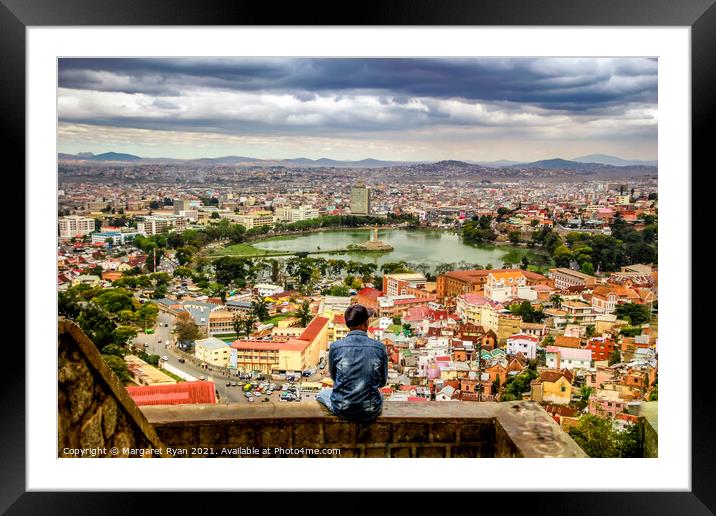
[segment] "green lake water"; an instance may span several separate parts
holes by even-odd
[[[465,244],[457,233],[442,231],[414,229],[385,229],[378,232],[378,239],[393,246],[394,250],[385,252],[364,252],[354,251],[319,255],[328,258],[377,263],[380,267],[383,263],[404,261],[424,264],[432,270],[439,264],[464,262],[484,266],[490,264],[495,268],[499,268],[505,263],[518,263],[526,254],[531,264],[546,264],[546,257],[527,248],[508,245],[499,245],[483,244],[477,245]],[[327,231],[270,238],[262,241],[252,242],[253,247],[273,251],[301,252],[324,251],[335,249],[344,249],[350,245],[366,241],[370,238],[370,230],[352,230]]]

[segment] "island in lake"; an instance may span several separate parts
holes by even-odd
[[[356,244],[349,245],[348,248],[352,250],[369,251],[391,251],[394,249],[393,246],[378,239],[378,227],[373,227],[371,234],[372,236],[370,240]]]

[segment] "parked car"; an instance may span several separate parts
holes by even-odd
[[[231,382],[226,382],[226,386],[229,387],[227,386],[231,386]]]
[[[169,359],[169,357],[165,355],[165,356],[162,357],[163,362],[164,361],[168,361]]]
[[[199,377],[199,380],[204,381],[206,379],[205,376],[203,376],[203,375]]]
[[[238,385],[237,382],[231,382],[231,386],[234,387],[236,387]]]

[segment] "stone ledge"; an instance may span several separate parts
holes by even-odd
[[[450,402],[423,404],[387,402],[382,413],[372,424],[353,424],[332,415],[319,402],[307,401],[299,403],[262,403],[258,405],[186,405],[142,407],[142,411],[167,446],[190,448],[194,446],[249,446],[338,447],[346,451],[340,456],[471,457],[586,457],[584,453],[539,405],[530,401],[503,403]]]

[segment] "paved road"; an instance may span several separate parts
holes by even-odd
[[[181,371],[198,379],[201,375],[214,381],[222,402],[235,403],[249,403],[241,387],[226,386],[226,381],[239,381],[238,377],[230,375],[225,371],[215,367],[206,368],[201,366],[198,362],[189,355],[183,353],[174,346],[174,337],[172,333],[176,318],[170,314],[160,311],[158,315],[153,334],[139,333],[135,339],[134,344],[145,349],[147,353],[169,358],[168,363]],[[326,376],[319,371],[314,377],[302,379],[306,381],[318,381]],[[278,401],[279,395],[278,390],[269,397],[272,401]],[[254,404],[267,396],[263,395],[255,399]],[[272,382],[280,386],[282,382],[274,381]],[[185,362],[178,362],[183,357]]]

